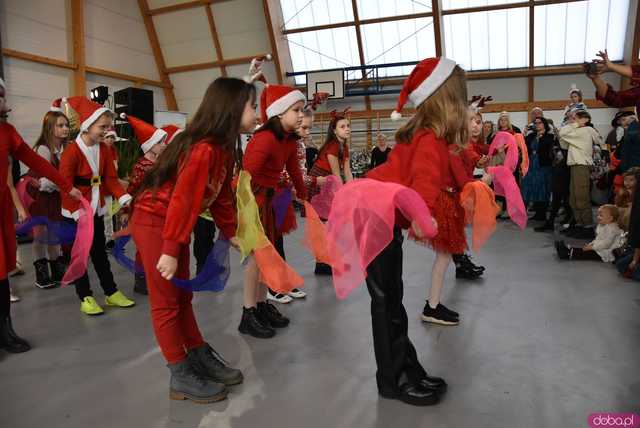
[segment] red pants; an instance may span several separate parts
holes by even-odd
[[[191,303],[192,293],[183,290],[164,279],[156,268],[157,263],[161,255],[164,218],[153,216],[139,211],[132,216],[130,229],[144,268],[148,290],[152,321],[156,339],[167,362],[171,364],[179,362],[185,359],[187,350],[201,346],[205,343],[197,325]],[[183,279],[189,279],[189,247],[185,245],[178,258],[178,265],[175,277]]]

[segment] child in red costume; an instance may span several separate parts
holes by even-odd
[[[432,289],[423,313],[423,319],[450,324],[458,324],[457,314],[445,308],[439,301],[445,272],[451,260],[451,253],[463,253],[466,248],[464,228],[465,214],[459,200],[459,192],[472,178],[464,164],[463,152],[468,140],[468,114],[465,72],[451,60],[444,58],[429,58],[420,62],[405,81],[393,119],[398,119],[402,108],[408,97],[416,107],[416,114],[396,133],[396,144],[386,163],[368,172],[368,178],[405,185],[420,194],[428,206],[438,226],[438,233],[430,243],[437,253],[432,272]],[[447,386],[443,379],[428,376],[418,359],[416,351],[408,336],[408,318],[402,302],[403,292],[402,269],[402,227],[406,228],[410,226],[402,216],[397,214],[393,241],[368,265],[366,282],[372,301],[371,308],[375,354],[378,370],[376,375],[379,393],[384,397],[393,398],[415,405],[429,405],[437,403]],[[412,224],[413,235],[420,240],[423,236],[421,229]]]
[[[469,120],[469,142],[464,150],[462,154],[465,166],[469,175],[473,178],[475,169],[484,169],[488,163],[488,159],[487,155],[489,146],[484,141],[482,116],[477,105],[473,102],[470,107]],[[468,254],[464,253],[459,254],[453,253],[452,258],[456,268],[456,278],[462,279],[473,280],[478,279],[484,272],[486,268],[474,264]],[[484,101],[484,98],[479,99]]]
[[[104,216],[109,208],[106,203],[106,197],[111,196],[117,198],[121,206],[128,204],[132,197],[127,194],[118,180],[110,148],[102,140],[113,124],[114,114],[108,109],[83,97],[70,97],[66,102],[80,115],[80,131],[75,141],[68,145],[61,158],[60,165],[61,175],[78,186],[85,199],[90,202],[94,215],[94,233],[90,256],[106,298],[105,303],[109,306],[125,308],[133,307],[135,303],[118,290],[113,277],[105,246]],[[93,297],[87,272],[74,282],[77,294],[81,302],[80,310],[87,315],[102,315],[104,311]],[[79,203],[67,197],[62,196],[62,215],[76,221],[79,217]]]
[[[351,171],[349,149],[348,141],[350,136],[350,122],[345,112],[337,113],[335,111],[331,113],[332,118],[329,124],[325,141],[319,151],[318,158],[309,172],[309,176],[318,178],[333,175],[346,182],[353,180],[353,176]],[[332,275],[331,266],[317,261],[314,272],[317,275]],[[320,192],[320,185],[311,183],[308,191],[310,199]]]
[[[167,132],[162,129],[158,129],[138,118],[121,113],[121,118],[127,120],[131,126],[137,141],[140,145],[144,155],[134,164],[127,189],[127,192],[135,197],[145,175],[153,166],[155,162],[166,146],[165,144],[168,138]],[[144,274],[140,273],[134,273],[134,292],[144,295],[148,295]],[[138,251],[136,251],[135,260],[137,266],[142,266],[142,262]]]
[[[78,200],[82,197],[77,189],[73,188],[71,183],[62,177],[54,167],[28,147],[12,125],[8,124],[6,120],[9,109],[5,100],[6,87],[4,81],[0,78],[0,348],[12,353],[26,352],[30,349],[29,343],[17,335],[13,328],[10,313],[10,299],[8,273],[16,268],[16,242],[11,197],[7,184],[9,155],[21,161],[42,176],[47,178],[57,185],[61,192],[68,193],[71,198]]]
[[[243,167],[251,176],[252,189],[259,207],[261,221],[266,235],[274,246],[280,237],[295,228],[295,221],[284,222],[280,228],[276,224],[275,214],[272,203],[282,172],[285,167],[295,187],[297,199],[304,200],[306,196],[306,190],[297,155],[298,137],[295,132],[302,122],[305,97],[300,91],[285,86],[267,85],[261,95],[260,106],[263,126],[258,129],[249,143],[243,157]],[[241,333],[260,338],[269,338],[275,336],[275,328],[283,328],[289,324],[289,319],[284,316],[271,304],[267,301],[267,287],[259,282],[259,271],[254,257],[250,256],[245,269],[243,314],[239,329]]]
[[[255,88],[240,79],[218,78],[208,87],[201,104],[191,122],[165,150],[151,170],[145,175],[135,200],[130,226],[133,238],[142,260],[147,282],[153,327],[157,341],[171,371],[170,394],[171,399],[190,399],[204,404],[227,398],[226,386],[241,383],[244,377],[239,370],[228,367],[213,349],[204,341],[197,324],[191,303],[193,294],[169,282],[172,278],[189,279],[190,237],[199,214],[208,209],[223,234],[236,247],[236,216],[231,185],[234,167],[234,149],[239,133],[251,131],[255,124]]]

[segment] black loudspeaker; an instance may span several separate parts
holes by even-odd
[[[154,110],[153,91],[149,90],[131,87],[115,92],[114,97],[115,111],[117,114],[124,113],[134,116],[150,124],[154,124]]]

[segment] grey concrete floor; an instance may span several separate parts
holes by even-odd
[[[151,331],[147,300],[138,296],[135,309],[107,309],[107,315],[91,319],[81,314],[73,288],[38,290],[32,284],[34,271],[12,281],[23,300],[12,307],[16,330],[35,345],[33,351],[20,355],[0,354],[0,426],[4,428],[39,427],[431,427],[584,427],[591,412],[602,411],[638,412],[640,404],[640,285],[620,278],[612,266],[593,262],[560,262],[555,256],[550,235],[519,230],[503,222],[476,260],[487,266],[486,278],[479,282],[455,281],[453,269],[448,271],[444,303],[461,313],[461,324],[455,328],[425,325],[418,319],[424,303],[433,253],[410,242],[405,243],[405,303],[410,317],[409,332],[427,370],[448,380],[450,389],[443,401],[435,407],[417,408],[377,397],[369,311],[369,300],[365,287],[358,288],[346,301],[337,301],[329,280],[313,277],[313,261],[300,244],[300,231],[285,240],[289,261],[305,278],[308,298],[282,307],[282,311],[291,317],[293,324],[269,341],[241,336],[237,331],[242,305],[241,271],[237,255],[233,257],[234,271],[226,290],[222,294],[198,293],[194,304],[205,338],[245,375],[245,384],[233,388],[228,400],[211,406],[168,400],[168,373]],[[132,277],[117,265],[113,267],[119,287],[132,296]],[[30,246],[22,245],[25,261],[31,263]],[[94,279],[94,292],[101,302],[102,294]]]

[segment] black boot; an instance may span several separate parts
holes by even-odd
[[[332,269],[330,265],[324,263],[316,262],[315,271],[314,269],[314,274],[320,276],[328,276],[332,275]]]
[[[51,273],[51,279],[54,283],[55,286],[59,286],[63,278],[66,271],[67,267],[64,256],[59,256],[57,259],[48,261]]]
[[[571,257],[571,249],[566,245],[564,241],[557,241],[556,240],[555,245],[557,252],[557,254],[559,258],[565,260],[569,260]]]
[[[288,326],[290,322],[288,318],[281,314],[276,307],[268,302],[257,302],[257,312],[258,316],[264,324],[268,324],[273,328],[283,328]]]
[[[216,382],[221,383],[227,386],[237,385],[243,382],[243,375],[241,371],[237,369],[229,367],[227,363],[210,345],[206,344],[200,347],[189,350],[187,354],[187,358],[191,365],[199,374]]]
[[[431,376],[427,374],[419,381],[419,384],[422,388],[436,391],[440,395],[444,394],[447,390],[448,385],[443,378]]]
[[[44,289],[51,288],[55,286],[55,282],[51,278],[49,272],[49,267],[47,259],[42,259],[36,260],[33,264],[35,269],[36,279],[35,284],[37,288]]]
[[[167,365],[171,372],[170,385],[170,398],[174,400],[189,400],[202,404],[211,403],[223,400],[227,397],[228,391],[224,385],[210,380],[199,374],[196,371],[191,365],[188,360],[184,360],[178,363]]]
[[[148,295],[148,292],[145,278],[144,274],[135,273],[134,286],[134,292],[140,294],[144,295]]]
[[[257,308],[243,308],[243,313],[240,325],[239,326],[239,332],[243,334],[247,334],[257,338],[270,338],[275,336],[275,330],[268,325],[263,324],[259,318],[257,312]]]
[[[0,319],[0,349],[3,349],[11,353],[22,353],[30,350],[31,348],[30,344],[25,340],[19,337],[14,330],[10,316],[8,316],[3,319]]]

